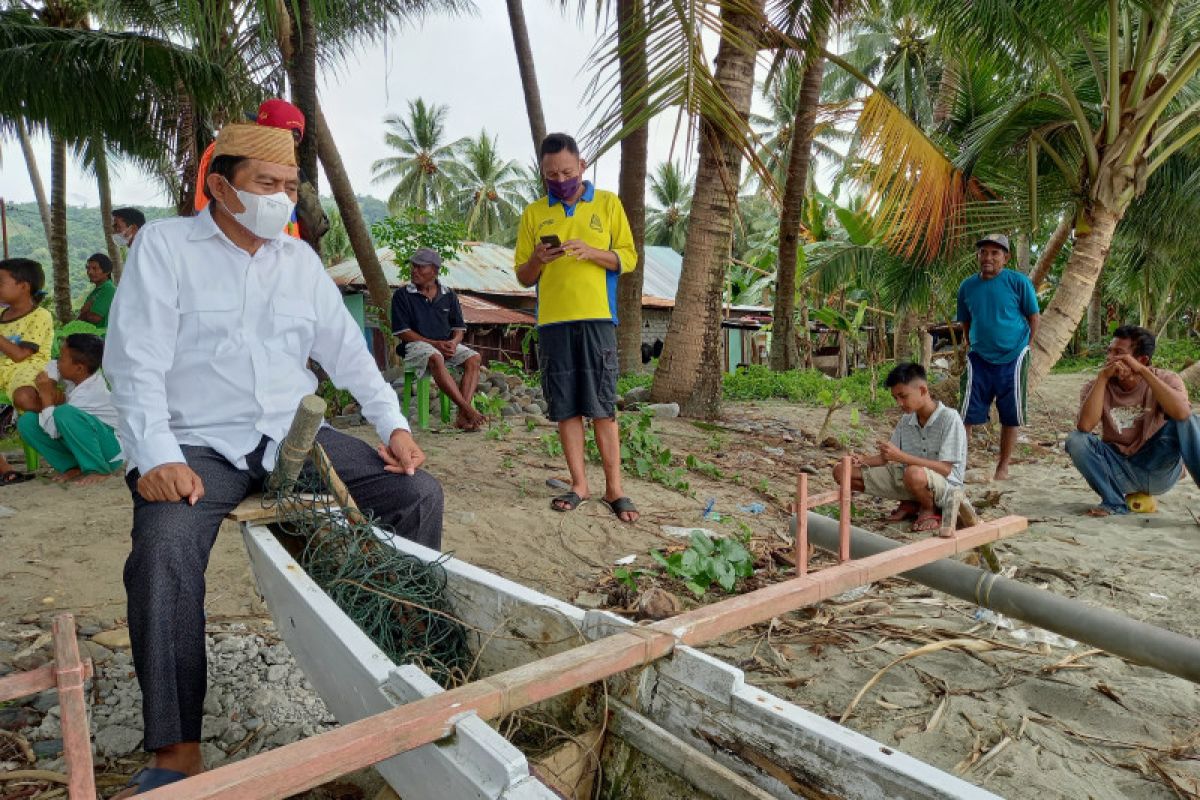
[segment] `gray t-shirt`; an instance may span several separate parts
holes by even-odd
[[[958,413],[938,401],[938,406],[923,428],[919,423],[916,412],[903,415],[892,435],[891,442],[906,453],[926,459],[953,463],[953,467],[946,480],[949,484],[956,487],[963,485],[967,456],[967,438],[965,428]]]

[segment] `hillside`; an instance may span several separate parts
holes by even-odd
[[[89,287],[85,274],[86,259],[95,252],[106,253],[99,207],[67,206],[68,245],[73,297],[78,300],[85,295]],[[8,203],[7,214],[8,252],[11,257],[27,257],[39,262],[46,269],[48,283],[51,262],[47,243],[36,203]],[[379,199],[368,196],[358,196],[359,203],[368,225],[387,216],[387,206]],[[140,207],[150,220],[174,215],[174,207]],[[322,201],[328,211],[336,208],[333,199],[327,198]]]

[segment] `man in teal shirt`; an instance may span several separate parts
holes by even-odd
[[[995,472],[995,480],[1007,480],[1010,460],[1021,426],[1025,425],[1029,344],[1036,332],[1040,317],[1036,292],[1030,279],[1022,273],[1005,269],[1010,257],[1009,238],[1002,234],[989,234],[975,243],[979,272],[965,280],[959,287],[957,297],[957,319],[966,326],[966,338],[970,349],[967,366],[962,378],[961,412],[969,440],[972,426],[989,422],[991,404],[995,403],[1002,428],[999,460]]]

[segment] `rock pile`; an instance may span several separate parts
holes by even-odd
[[[207,765],[213,767],[298,740],[333,727],[337,723],[305,679],[284,644],[277,639],[270,623],[256,623],[254,630],[240,624],[210,628],[207,644],[209,667],[209,688],[204,707],[202,751]],[[119,630],[116,636],[99,634],[82,642],[81,654],[92,657],[95,667],[94,686],[88,685],[90,725],[98,770],[121,759],[139,760],[142,742],[141,699],[128,646],[111,650],[96,639],[122,644]],[[56,692],[52,690],[0,708],[0,729],[20,735],[31,744],[39,769],[63,770],[60,711]],[[15,630],[7,625],[0,635],[0,663],[6,672],[30,669],[53,658],[47,648],[39,647],[35,653],[23,656],[21,665],[14,665],[12,656],[21,652],[13,641],[38,642],[43,632],[38,629]],[[0,770],[25,765],[0,764]]]

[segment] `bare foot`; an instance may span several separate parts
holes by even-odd
[[[1085,516],[1096,518],[1104,518],[1112,515],[1112,512],[1102,507],[1093,507],[1084,512]]]
[[[993,478],[996,481],[1005,481],[1009,479],[1010,475],[1007,466],[1003,467],[998,467]]]
[[[90,473],[81,476],[74,481],[75,485],[83,486],[99,484],[112,476],[108,473]]]
[[[487,418],[480,412],[472,408],[468,413],[460,409],[456,417],[455,423],[455,427],[468,432],[478,431],[487,422]]]
[[[63,473],[57,473],[50,478],[51,481],[57,483],[65,483],[80,477],[83,474],[79,468],[74,468]]]

